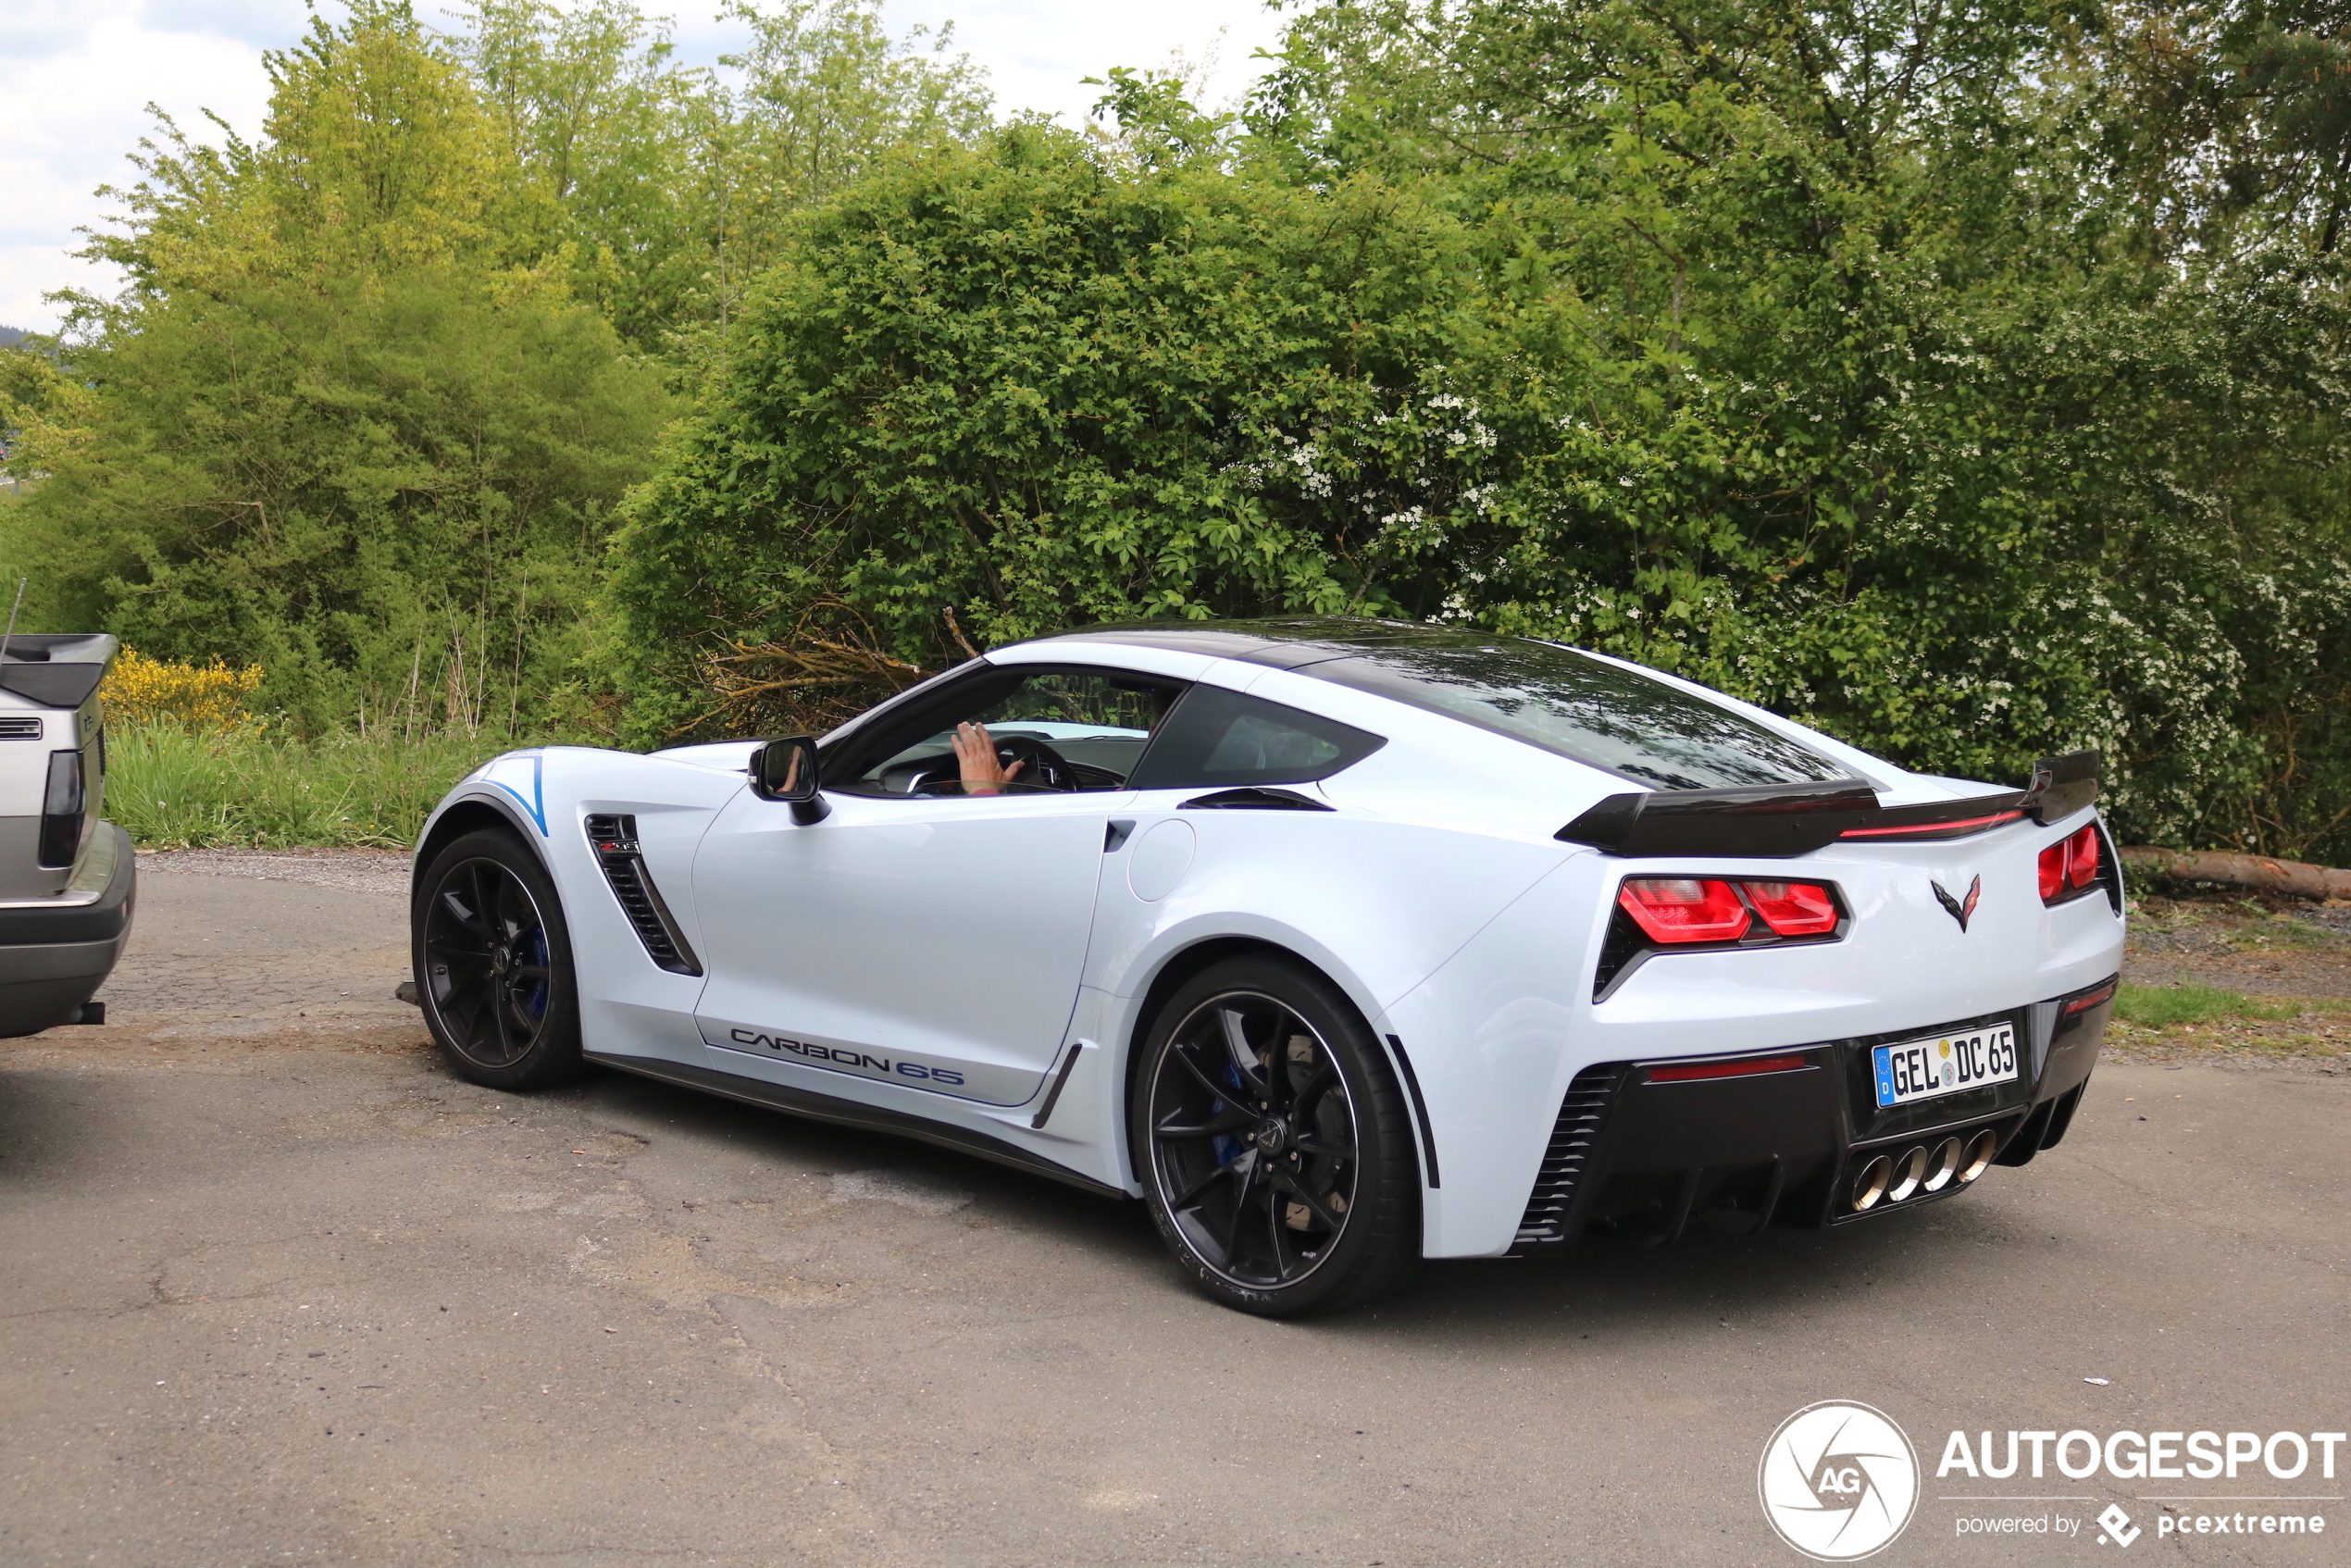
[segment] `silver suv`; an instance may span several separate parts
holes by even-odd
[[[106,753],[96,691],[119,646],[109,634],[14,634],[0,648],[0,1037],[23,1036],[64,1023],[103,1021],[103,1004],[90,1001],[113,968],[127,941],[133,912],[135,857],[127,833],[100,816]]]

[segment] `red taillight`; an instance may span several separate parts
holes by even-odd
[[[1840,917],[1835,899],[1826,886],[1807,883],[1748,881],[1742,886],[1755,910],[1774,933],[1784,938],[1826,934],[1835,931]]]
[[[2094,824],[2040,852],[2038,863],[2039,892],[2045,902],[2054,902],[2070,892],[2086,890],[2097,881],[2102,853],[2099,837]]]
[[[1751,917],[1729,882],[1717,879],[1671,878],[1636,878],[1626,880],[1619,890],[1618,902],[1651,940],[1666,945],[1736,940],[1746,935]]]
[[[2086,826],[2067,840],[2068,883],[2074,890],[2087,889],[2097,878],[2100,857],[2100,842],[2095,827]]]

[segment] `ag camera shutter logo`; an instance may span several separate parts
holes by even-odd
[[[1782,1539],[1803,1555],[1822,1562],[1843,1562],[1867,1558],[1892,1543],[1910,1522],[1919,1498],[1919,1462],[1906,1434],[1885,1413],[1864,1404],[1830,1400],[1805,1407],[1785,1420],[1767,1442],[1759,1470],[1759,1494],[1767,1518]]]

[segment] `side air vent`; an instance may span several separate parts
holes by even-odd
[[[585,828],[609,886],[651,958],[661,969],[687,976],[699,976],[703,972],[644,866],[632,815],[589,815]]]
[[[1625,1070],[1621,1063],[1589,1066],[1578,1073],[1568,1089],[1513,1244],[1520,1249],[1563,1245],[1573,1239],[1570,1220],[1574,1201],[1592,1154],[1605,1114]]]
[[[0,740],[39,740],[44,735],[43,719],[37,716],[12,715],[0,717]]]

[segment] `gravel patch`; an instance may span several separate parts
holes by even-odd
[[[340,890],[406,897],[410,888],[412,855],[402,852],[361,850],[201,850],[140,852],[137,858],[140,874],[201,875],[294,882]]]
[[[2308,906],[2298,912],[2298,918],[2318,925],[2347,937],[2351,937],[2351,902],[2331,902],[2325,904]]]

